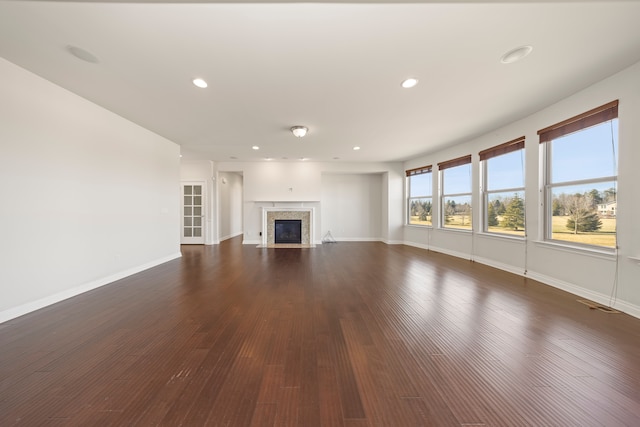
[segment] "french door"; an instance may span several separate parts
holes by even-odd
[[[205,214],[205,204],[204,183],[199,183],[189,182],[187,183],[182,183],[182,188],[183,208],[181,226],[181,244],[205,244],[204,230]]]

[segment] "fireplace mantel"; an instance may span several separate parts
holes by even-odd
[[[309,207],[273,206],[275,207],[262,207],[262,241],[261,246],[266,247],[267,245],[274,244],[274,235],[275,219],[298,219],[302,220],[302,244],[315,245],[315,207]],[[302,203],[300,202],[286,202],[289,203]]]

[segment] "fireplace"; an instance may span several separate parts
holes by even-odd
[[[299,240],[296,239],[296,243],[287,243],[290,244],[300,244],[313,246],[315,241],[314,233],[315,223],[314,207],[290,207],[286,206],[278,207],[262,207],[262,241],[261,246],[265,247],[276,244],[283,244],[280,240],[276,241],[275,237],[276,233],[276,221],[290,221],[295,220],[300,222]]]
[[[279,219],[275,219],[274,239],[274,243],[279,244],[285,243],[288,244],[302,244],[302,221],[298,219],[285,220]]]

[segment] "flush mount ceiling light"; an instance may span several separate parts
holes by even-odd
[[[501,63],[507,64],[514,63],[522,59],[531,53],[533,47],[529,45],[525,45],[527,46],[522,46],[511,50],[504,54],[500,59]]]
[[[307,134],[308,130],[308,128],[304,126],[294,126],[290,128],[290,129],[294,136],[299,137],[299,138],[303,137]]]
[[[418,83],[418,79],[414,78],[408,78],[401,83],[401,86],[404,88],[411,88],[415,87]]]
[[[77,58],[90,63],[99,63],[99,59],[94,55],[90,52],[86,50],[76,46],[70,45],[66,47],[67,51]]]
[[[362,148],[358,146],[354,146],[353,149],[355,151],[357,151],[361,149]]]
[[[256,145],[252,146],[252,149],[254,150],[258,150],[261,148],[258,146],[254,146]]]
[[[192,81],[194,85],[200,88],[207,88],[208,85],[206,81],[200,78],[196,78],[192,80]]]

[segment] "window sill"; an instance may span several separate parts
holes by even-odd
[[[579,247],[556,242],[544,241],[533,241],[538,246],[569,253],[587,256],[600,259],[609,260],[615,260],[617,254],[615,249],[608,250],[604,249],[595,249]]]
[[[496,233],[478,232],[477,235],[483,238],[493,239],[497,240],[510,241],[516,243],[520,243],[524,244],[526,241],[525,237],[516,236]]]
[[[414,228],[425,228],[432,229],[433,227],[432,225],[428,225],[412,224],[405,224],[405,227]]]
[[[459,233],[469,234],[473,234],[473,230],[461,229],[456,228],[452,228],[438,227],[437,229],[440,231],[452,232]]]

